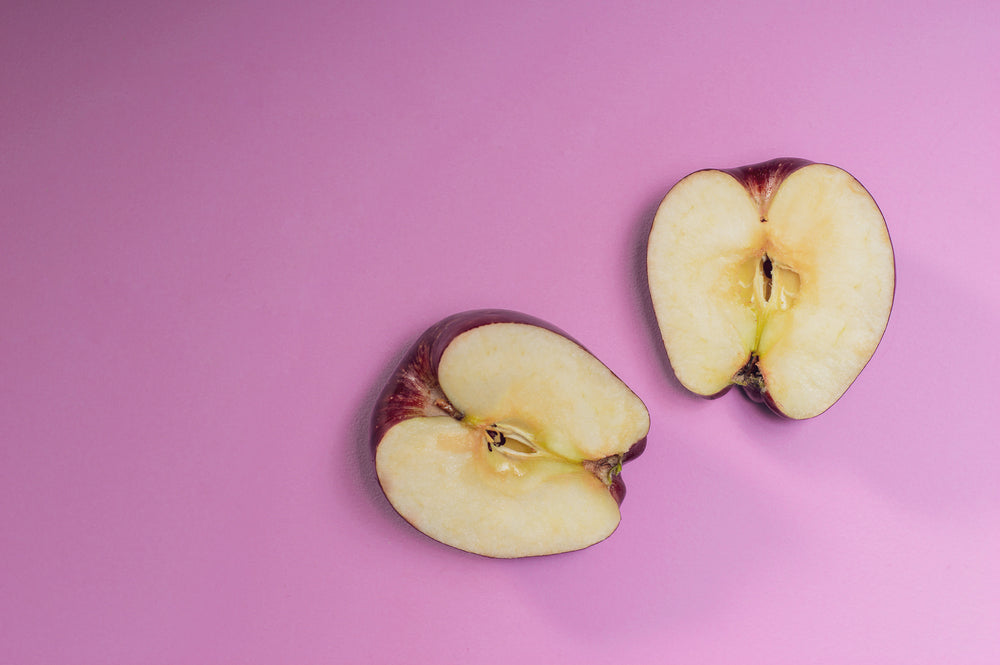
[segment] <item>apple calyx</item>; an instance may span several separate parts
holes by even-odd
[[[767,391],[766,382],[758,364],[759,356],[755,351],[750,353],[750,357],[745,365],[732,377],[732,384],[742,387],[747,396],[755,402],[762,402]]]

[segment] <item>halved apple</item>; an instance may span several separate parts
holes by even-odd
[[[670,190],[658,208],[648,240],[648,282],[657,321],[672,366],[680,382],[692,392],[708,397],[718,396],[735,384],[779,413],[794,419],[810,418],[824,412],[842,396],[869,361],[884,333],[892,306],[895,280],[893,251],[883,217],[873,198],[855,178],[837,167],[795,159],[780,159],[730,170],[702,170],[685,177]]]
[[[378,401],[373,415],[372,438],[377,476],[385,495],[398,513],[420,531],[441,542],[466,551],[492,557],[509,558],[551,554],[585,548],[608,537],[620,522],[619,506],[626,490],[620,475],[622,464],[642,454],[649,425],[648,412],[639,398],[600,361],[561,331],[533,317],[502,310],[481,310],[455,315],[438,323],[421,336],[393,374]]]

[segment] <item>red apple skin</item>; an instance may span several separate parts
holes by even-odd
[[[797,158],[778,158],[767,161],[732,169],[722,169],[722,172],[729,174],[742,184],[756,203],[761,215],[761,223],[766,222],[767,211],[771,201],[778,188],[785,179],[797,170],[814,163],[808,160]]]
[[[773,197],[782,182],[799,169],[817,163],[807,159],[784,157],[730,169],[717,169],[732,176],[743,185],[750,194],[757,205],[761,215],[761,222],[766,223],[767,210]],[[791,419],[780,409],[766,389],[762,391],[753,386],[743,385],[743,392],[752,401],[766,405],[775,414],[785,419]],[[713,401],[726,394],[734,386],[730,385],[711,395],[702,396]],[[890,318],[894,299],[895,283],[893,283],[893,301],[890,305]],[[892,270],[895,275],[895,262]]]
[[[437,370],[444,351],[457,336],[474,328],[495,323],[520,323],[536,326],[561,335],[586,350],[579,342],[555,326],[532,316],[514,311],[498,309],[481,309],[468,311],[450,316],[435,324],[420,336],[392,373],[374,408],[371,429],[371,448],[374,455],[379,443],[391,427],[409,418],[447,415],[460,419],[464,416],[454,408],[443,392],[437,378]],[[620,506],[627,490],[619,472],[611,478],[607,488]],[[645,450],[647,438],[635,442],[621,458],[621,465],[636,458]]]

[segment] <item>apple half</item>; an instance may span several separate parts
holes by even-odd
[[[452,316],[436,324],[420,337],[392,375],[376,404],[371,428],[378,481],[392,506],[406,521],[431,538],[465,551],[496,558],[536,556],[582,549],[607,538],[620,522],[619,506],[626,492],[620,473],[623,464],[643,453],[650,420],[645,405],[617,376],[578,343],[549,324],[523,314],[501,310],[478,310]]]
[[[700,170],[682,179],[667,193],[656,213],[649,236],[647,259],[649,291],[664,345],[677,378],[688,390],[706,397],[717,397],[735,385],[779,414],[795,419],[811,418],[830,408],[847,390],[871,358],[887,326],[893,299],[895,280],[893,252],[885,221],[873,198],[859,182],[841,168],[787,157],[731,170]]]

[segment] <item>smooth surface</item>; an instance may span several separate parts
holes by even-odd
[[[576,343],[547,329],[514,323],[499,323],[477,327],[456,337],[445,349],[438,368],[438,377],[442,390],[456,409],[465,415],[467,427],[483,427],[493,423],[519,431],[545,451],[569,460],[596,460],[627,452],[631,446],[645,437],[649,428],[647,408],[606,366]]]
[[[548,456],[527,461],[487,451],[481,434],[446,416],[406,420],[390,429],[378,448],[376,462],[377,475],[388,500],[409,523],[436,540],[468,552],[499,558],[535,556],[578,550],[608,538],[621,521],[618,505],[605,485],[581,465]]]
[[[1000,202],[1000,86],[995,35],[1000,9],[988,2],[764,3],[162,3],[3,3],[0,27],[0,661],[15,663],[769,663],[1000,663],[1000,448],[997,444]],[[392,512],[375,482],[366,439],[371,405],[393,363],[426,327],[454,311],[502,306],[535,314],[570,332],[613,369],[649,406],[653,423],[646,453],[627,467],[622,526],[609,540],[582,552],[544,559],[495,561],[460,553],[423,537]],[[682,391],[664,361],[645,290],[644,240],[656,205],[672,184],[695,168],[740,166],[785,154],[836,164],[856,175],[880,204],[893,238],[898,282],[892,319],[874,359],[839,403],[814,421],[784,423],[736,394],[708,402]]]

